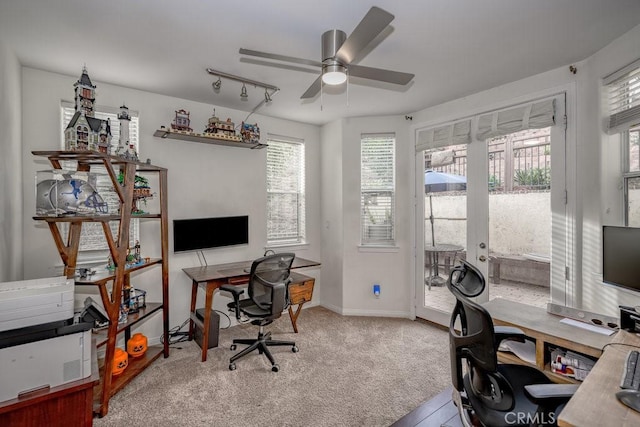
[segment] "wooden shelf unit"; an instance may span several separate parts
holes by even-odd
[[[48,225],[64,266],[64,274],[69,278],[74,278],[83,223],[101,223],[105,240],[116,267],[113,271],[102,273],[87,279],[76,279],[76,285],[92,285],[98,287],[104,307],[110,320],[108,328],[96,334],[97,347],[105,346],[105,357],[100,362],[100,380],[94,391],[94,413],[103,416],[107,414],[109,399],[161,355],[169,357],[169,344],[167,339],[161,346],[150,346],[144,356],[137,358],[130,358],[128,367],[119,376],[112,376],[111,371],[118,334],[125,333],[125,343],[130,336],[132,327],[141,323],[157,313],[162,312],[163,324],[163,335],[167,338],[169,329],[169,277],[168,256],[167,169],[149,164],[92,151],[32,151],[33,155],[47,157],[54,169],[63,169],[61,162],[74,161],[78,171],[90,172],[92,166],[104,166],[119,200],[119,215],[61,216],[35,216],[34,220],[45,221]],[[162,302],[158,303],[146,303],[146,307],[128,316],[127,323],[118,324],[122,289],[131,286],[131,273],[142,274],[146,269],[161,265]],[[160,220],[160,235],[161,257],[151,259],[143,264],[130,267],[125,266],[129,243],[130,219]],[[135,205],[134,188],[135,176],[137,172],[156,173],[158,177],[159,213],[138,215],[131,213]],[[69,223],[68,234],[64,240],[57,224],[62,222]],[[114,236],[109,226],[110,221],[119,221],[118,233]],[[123,185],[118,182],[118,171],[124,175]]]
[[[556,347],[582,354],[597,360],[601,356],[603,347],[610,341],[612,337],[562,323],[560,323],[561,317],[549,313],[543,308],[530,306],[520,303],[497,298],[482,305],[490,312],[495,325],[512,326],[521,329],[527,337],[535,342],[536,360],[535,366],[546,374],[552,381],[560,383],[580,383],[580,381],[552,372],[550,365],[550,347]],[[499,362],[532,365],[509,352],[498,352],[498,358]]]
[[[167,138],[178,140],[182,140],[194,142],[213,144],[236,147],[255,149],[261,149],[268,146],[266,144],[245,142],[222,138],[217,138],[213,136],[209,136],[204,134],[182,132],[180,131],[173,131],[169,129],[159,129],[154,132],[154,136],[159,137],[164,139]]]

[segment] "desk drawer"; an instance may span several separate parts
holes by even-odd
[[[311,301],[312,297],[315,280],[314,278],[307,278],[307,280],[295,283],[291,283],[289,286],[290,301],[292,305],[300,304],[302,303]]]

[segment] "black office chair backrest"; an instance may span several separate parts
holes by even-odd
[[[472,371],[473,380],[478,392],[482,393],[484,388],[492,388],[490,374],[497,372],[497,359],[496,346],[494,342],[494,326],[490,315],[485,308],[470,299],[481,294],[485,287],[485,278],[477,268],[462,259],[461,265],[454,267],[450,274],[447,284],[448,288],[456,298],[456,303],[451,317],[449,329],[450,333],[450,354],[452,381],[455,388],[460,391],[464,389],[463,380],[462,358],[466,359]],[[460,320],[459,329],[456,329],[456,320]]]
[[[290,271],[295,255],[294,253],[276,253],[254,260],[251,267],[248,291],[248,295],[252,300],[260,309],[269,311],[273,315],[279,316],[288,304],[288,285],[290,281]]]

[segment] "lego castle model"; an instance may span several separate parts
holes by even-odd
[[[75,113],[64,131],[65,149],[71,151],[96,151],[107,154],[111,154],[111,141],[112,137],[110,120],[104,120],[95,117],[95,88],[90,79],[86,67],[83,68],[80,79],[74,84],[75,94]],[[123,104],[118,115],[120,126],[120,140],[115,155],[133,160],[138,160],[135,148],[129,141],[129,125],[131,118],[127,107]]]

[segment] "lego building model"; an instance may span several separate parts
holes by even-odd
[[[110,121],[99,119],[94,116],[95,90],[96,86],[91,83],[86,67],[83,67],[82,74],[79,80],[74,84],[75,92],[75,113],[64,132],[65,140],[65,149],[72,151],[82,151],[87,150],[96,151],[109,154],[112,136],[111,134]]]

